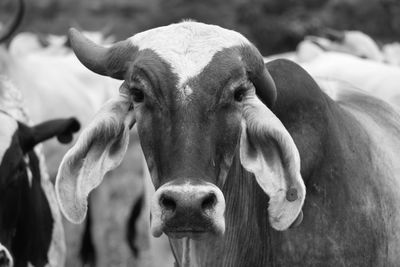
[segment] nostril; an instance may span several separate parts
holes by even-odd
[[[167,210],[174,212],[176,209],[176,203],[174,199],[168,196],[162,196],[160,199],[160,203],[161,207],[162,207]]]
[[[204,210],[208,210],[214,208],[215,204],[216,206],[217,199],[215,194],[213,193],[209,193],[203,200],[201,206],[203,211]]]

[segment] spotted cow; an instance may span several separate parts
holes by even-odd
[[[0,139],[0,266],[33,266],[63,266],[65,258],[65,249],[63,228],[61,222],[61,216],[55,199],[54,188],[50,181],[45,169],[42,153],[36,145],[57,135],[60,142],[65,143],[72,141],[72,133],[78,131],[80,126],[77,120],[73,118],[48,121],[31,127],[16,96],[18,92],[13,85],[7,78],[0,76]]]

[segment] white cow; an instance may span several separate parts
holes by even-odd
[[[400,46],[395,44],[391,46],[386,46],[386,55],[391,55],[384,57],[380,51],[376,43],[367,35],[357,31],[344,31],[346,32],[336,33],[335,39],[330,35],[331,40],[322,37],[310,36],[305,38],[298,46],[295,52],[288,53],[269,56],[264,58],[265,63],[277,58],[285,58],[296,62],[302,65],[319,83],[324,88],[330,92],[329,87],[335,86],[334,83],[346,83],[352,87],[357,88],[362,88],[362,90],[395,106],[400,107],[400,92],[399,88],[400,80],[400,68],[395,66],[396,54],[400,55]],[[392,58],[392,64],[384,64],[384,58]],[[400,60],[400,56],[396,59]]]
[[[276,55],[268,56],[266,62],[276,58],[284,58],[289,59],[298,63],[308,62],[325,52],[339,52],[352,55],[358,57],[373,60],[379,62],[383,62],[386,60],[384,55],[375,41],[371,37],[360,31],[345,31],[341,32],[332,30],[328,30],[324,33],[325,37],[317,36],[306,36],[303,41],[299,43],[295,51]]]
[[[14,55],[23,56],[34,53],[38,53],[42,55],[63,55],[71,53],[71,49],[67,46],[68,41],[68,37],[66,35],[44,34],[37,34],[30,32],[20,32],[10,41],[9,48],[10,53]],[[116,41],[114,36],[107,36],[101,31],[83,31],[86,35],[100,43],[107,46]]]
[[[21,89],[22,93],[25,97],[24,106],[33,121],[40,121],[62,116],[74,116],[78,118],[82,125],[86,124],[106,99],[113,95],[119,93],[114,89],[119,87],[121,82],[105,77],[100,77],[92,73],[83,67],[72,53],[52,55],[42,50],[34,53],[16,54],[1,45],[0,50],[0,72],[16,83]],[[102,201],[93,205],[93,210],[101,210],[101,212],[93,213],[93,236],[97,254],[101,258],[97,259],[98,266],[109,266],[107,256],[112,251],[120,258],[125,259],[131,257],[128,246],[125,240],[125,228],[130,209],[129,204],[133,203],[134,196],[130,199],[123,199],[129,203],[111,200],[110,196],[117,191],[119,196],[118,186],[122,184],[123,189],[137,187],[138,180],[130,171],[128,176],[123,168],[109,174],[110,178],[114,176],[120,178],[126,176],[125,183],[112,183],[99,189],[103,191],[100,196],[93,194],[94,199]],[[76,244],[80,241],[79,233],[83,233],[83,227],[77,227],[65,224],[68,249],[67,266],[77,266],[80,246]],[[60,161],[68,147],[61,147],[52,141],[44,143],[49,172],[53,177],[56,172]],[[110,237],[109,229],[118,229],[118,233],[112,235],[113,240],[117,240],[121,244],[117,248],[107,241]],[[111,209],[106,211],[102,208],[115,202],[119,203],[120,209]],[[132,159],[127,159],[126,166],[132,166]],[[138,151],[137,144],[133,143],[131,149]],[[106,217],[107,221],[103,220],[98,216]],[[110,218],[118,218],[118,226],[115,220]]]
[[[383,55],[379,48],[378,44],[368,35],[360,31],[341,31],[327,30],[326,34],[329,39],[330,40],[326,39],[326,41],[319,43],[324,50],[329,51],[333,51],[340,52],[353,55],[362,58],[370,59],[376,61],[381,62],[385,61]]]
[[[356,56],[362,58],[398,66],[400,65],[400,44],[396,42],[382,45],[381,50],[377,43],[371,37],[364,33],[359,31],[344,31],[342,32],[330,30],[325,34],[329,39],[321,37],[306,37],[306,40],[309,39],[321,48],[321,51],[340,52]],[[299,49],[297,49],[297,54],[299,54]]]
[[[6,75],[16,82],[26,99],[25,106],[33,121],[41,121],[66,116],[75,116],[84,125],[88,122],[91,117],[107,99],[115,93],[115,86],[119,87],[120,82],[107,78],[99,77],[82,67],[78,62],[74,55],[70,53],[63,55],[48,55],[44,53],[31,53],[24,55],[15,55],[0,47],[0,57],[7,60],[3,64],[3,70]],[[51,142],[45,145],[46,156],[49,160],[50,173],[55,174],[59,163],[62,157],[68,148],[61,149],[56,143]]]
[[[391,65],[393,65],[400,66],[400,43],[396,42],[392,43],[390,43],[383,45],[382,50],[385,60],[385,62]]]
[[[327,52],[320,55],[312,61],[301,64],[314,78],[321,79],[335,80],[345,82],[357,88],[361,88],[365,91],[374,96],[384,100],[399,108],[400,106],[400,68],[377,62],[370,60],[362,59],[346,54],[334,52]]]

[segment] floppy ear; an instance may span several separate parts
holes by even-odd
[[[90,192],[100,184],[105,174],[109,171],[117,167],[121,162],[126,152],[129,140],[129,130],[133,125],[135,121],[134,114],[131,104],[127,96],[120,96],[107,102],[96,115],[93,120],[81,134],[76,143],[65,155],[60,165],[56,180],[56,194],[61,210],[67,219],[74,223],[81,223],[85,218],[87,211],[87,198]]]
[[[277,230],[285,230],[295,222],[297,223],[297,218],[302,218],[301,210],[305,197],[305,186],[300,173],[300,158],[299,153],[292,138],[281,122],[270,109],[265,106],[254,93],[247,97],[244,102],[244,119],[242,123],[242,133],[240,143],[240,158],[242,166],[248,171],[254,174],[258,183],[263,190],[270,198],[268,212],[269,210],[269,220],[272,227]]]

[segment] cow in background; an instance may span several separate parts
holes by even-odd
[[[305,38],[305,40],[309,40],[319,47],[323,52],[338,52],[381,63],[385,63],[389,65],[398,66],[400,65],[400,46],[397,42],[384,44],[380,47],[376,41],[366,34],[360,31],[339,31],[330,29],[321,30],[321,36],[310,36]],[[300,51],[298,47],[297,52],[299,53]]]
[[[298,63],[304,63],[312,61],[320,55],[326,52],[339,52],[345,54],[352,55],[359,58],[368,59],[379,62],[384,62],[384,57],[377,44],[371,37],[360,31],[338,31],[331,29],[322,29],[320,32],[320,36],[306,36],[297,46],[296,51],[273,55],[265,57],[266,62],[281,58],[288,59]]]
[[[120,86],[121,82],[107,77],[100,77],[89,71],[80,64],[72,52],[52,54],[45,49],[32,53],[14,54],[4,47],[0,47],[1,67],[5,74],[15,81],[25,97],[25,106],[34,122],[65,116],[74,116],[78,118],[83,126],[87,124],[95,113],[107,99],[116,94],[114,88]],[[129,150],[131,159],[127,159],[119,168],[108,174],[104,185],[98,188],[91,197],[91,220],[90,235],[85,233],[85,225],[76,226],[65,221],[66,240],[68,245],[67,266],[73,266],[80,265],[81,245],[83,252],[85,261],[91,262],[95,261],[97,266],[108,266],[128,262],[142,261],[148,245],[147,237],[142,235],[139,239],[140,247],[138,260],[133,256],[126,240],[126,224],[130,216],[129,212],[134,202],[140,197],[143,185],[142,165],[132,166],[132,162],[140,162],[141,153],[139,148],[137,135],[133,131]],[[68,147],[60,147],[54,139],[44,143],[44,149],[51,177],[55,177],[60,162]],[[85,242],[82,246],[81,242],[81,236],[85,236]],[[105,210],[104,206],[113,207]],[[142,228],[147,229],[144,224]],[[131,193],[136,190],[135,194]],[[135,246],[131,247],[135,250]]]
[[[322,83],[328,80],[346,83],[375,97],[382,99],[391,104],[398,109],[400,108],[400,93],[399,89],[400,79],[400,68],[386,64],[364,59],[362,59],[346,54],[334,52],[327,52],[322,54],[312,61],[301,64],[312,76]],[[323,88],[329,89],[325,85]]]
[[[26,32],[22,32],[15,35],[10,42],[8,50],[12,55],[17,56],[25,56],[30,54],[35,53],[42,55],[53,56],[66,56],[72,53],[69,43],[68,37],[65,35],[59,35],[38,33]],[[83,31],[85,35],[89,36],[98,42],[104,45],[109,45],[115,41],[115,37],[109,35],[107,36],[105,31]]]
[[[55,199],[54,188],[47,173],[40,147],[34,148],[40,143],[56,136],[61,143],[69,143],[72,139],[72,133],[79,131],[80,125],[76,119],[55,120],[49,121],[33,126],[29,126],[30,122],[23,108],[20,93],[14,84],[6,77],[0,74],[0,122],[1,126],[0,131],[0,262],[1,266],[26,266],[29,262],[30,266],[63,266],[65,259],[64,233],[57,203]]]
[[[382,47],[382,51],[384,55],[385,61],[386,62],[391,65],[400,66],[400,43],[396,42],[392,43],[384,44]]]
[[[344,32],[348,34],[344,35],[331,31],[330,36],[334,41],[325,38],[313,36],[307,37],[298,46],[296,52],[269,56],[264,58],[265,63],[278,58],[285,58],[298,63],[308,71],[328,95],[335,92],[337,86],[341,83],[383,100],[391,104],[398,109],[400,106],[400,93],[398,87],[400,83],[400,69],[398,66],[387,64],[372,55],[377,54],[377,46],[369,36],[358,32]],[[393,46],[392,54],[396,54],[396,46]],[[360,38],[345,38],[345,36],[352,36]],[[334,44],[339,39],[344,42]]]

